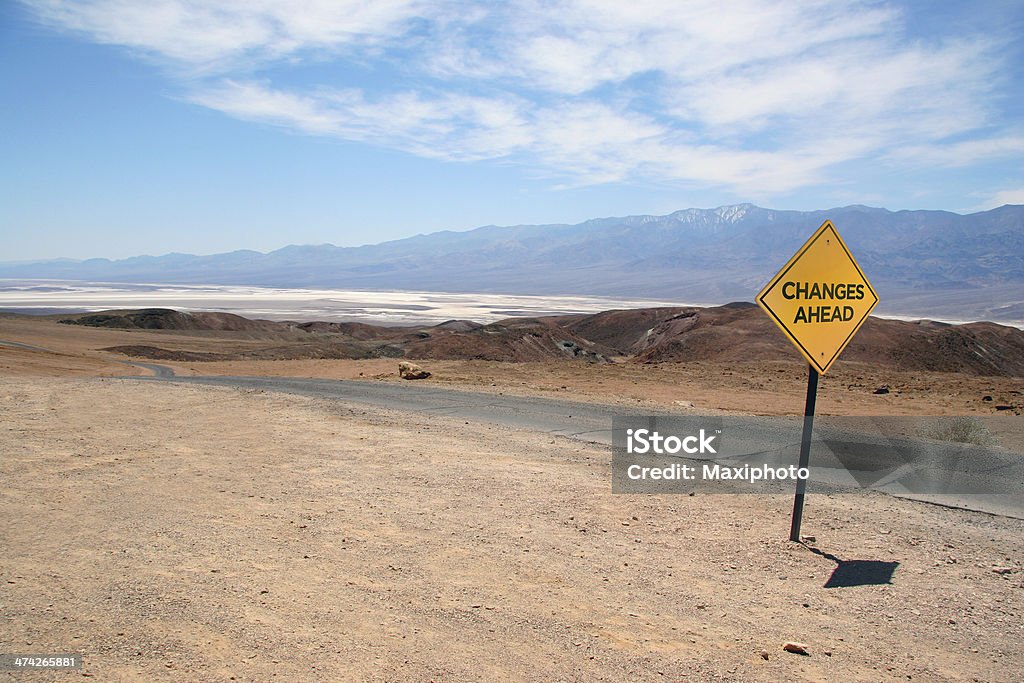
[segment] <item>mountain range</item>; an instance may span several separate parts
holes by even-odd
[[[595,219],[577,224],[487,226],[464,232],[443,231],[368,246],[293,245],[267,253],[245,250],[204,256],[176,253],[120,259],[59,260],[25,263],[0,263],[0,278],[359,289],[526,294],[568,294],[637,297],[712,304],[736,300],[749,301],[824,220],[831,219],[882,299],[877,312],[932,317],[1024,321],[1024,206],[1010,205],[967,215],[941,211],[895,211],[858,205],[811,212],[771,210],[744,203],[712,209],[686,209],[662,216],[645,215]]]

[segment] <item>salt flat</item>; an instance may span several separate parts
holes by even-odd
[[[573,313],[593,313],[613,309],[692,305],[675,301],[600,297],[511,295],[490,293],[455,293],[404,291],[372,291],[317,289],[294,289],[209,285],[172,285],[74,282],[47,280],[17,281],[0,279],[0,310],[36,313],[67,313],[99,310],[162,307],[190,311],[199,310],[229,312],[248,317],[282,320],[326,320],[364,321],[379,324],[434,324],[453,319],[466,319],[486,323],[509,317]]]

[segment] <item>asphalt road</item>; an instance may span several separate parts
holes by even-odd
[[[497,424],[575,438],[591,442],[610,445],[612,441],[612,418],[623,414],[621,410],[607,406],[546,398],[502,395],[457,390],[412,382],[407,384],[349,380],[345,381],[271,377],[174,377],[173,381],[188,383],[249,388],[283,392],[348,403],[364,404],[460,419]]]
[[[52,351],[42,347],[25,344],[24,343],[0,340],[0,346],[23,349],[27,350],[51,353]]]
[[[616,435],[622,448],[626,426],[659,427],[666,434],[703,425],[722,427],[727,447],[713,456],[671,459],[690,463],[717,462],[734,467],[761,464],[784,466],[797,463],[801,418],[722,416],[696,416],[668,411],[638,412],[611,406],[559,399],[462,391],[424,383],[402,383],[262,377],[157,377],[153,380],[279,391],[349,404],[364,404],[483,423],[499,424],[613,447]],[[841,418],[818,418],[811,456],[811,492],[852,493],[869,489],[911,499],[1024,519],[1024,455],[1004,449],[941,442],[882,433]],[[787,491],[787,487],[775,487],[754,490]],[[726,490],[751,490],[735,486]]]
[[[612,406],[559,399],[464,391],[415,382],[402,383],[269,377],[176,376],[170,367],[152,363],[125,362],[153,373],[142,379],[278,391],[348,404],[364,404],[483,423],[498,424],[613,447],[614,438],[613,421],[619,428],[617,438],[624,440],[625,426],[657,428],[669,434],[673,425],[683,429],[695,424],[720,424],[729,448],[716,454],[714,461],[733,466],[763,463],[785,466],[796,463],[799,444],[799,419],[743,417],[692,416],[668,411],[634,411]],[[863,433],[836,418],[818,418],[811,460],[811,479],[818,489],[836,493],[870,489],[901,497],[1024,519],[1024,456],[1020,452],[955,444],[934,444],[911,438],[896,438]],[[41,351],[45,349],[12,342],[0,344]],[[674,460],[700,464],[700,457]]]
[[[176,376],[172,368],[171,367],[152,363],[139,362],[119,361],[118,362],[128,365],[145,369],[151,371],[155,378],[166,379],[175,378]]]

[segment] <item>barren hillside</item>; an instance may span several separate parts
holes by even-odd
[[[394,358],[523,362],[580,359],[603,363],[612,359],[643,363],[665,362],[786,360],[793,357],[794,350],[769,319],[753,304],[739,302],[712,308],[665,308],[611,311],[590,315],[569,315],[529,318],[511,318],[487,325],[458,320],[424,327],[391,327],[352,323],[254,321],[223,313],[183,313],[166,309],[86,314],[66,322],[86,326],[217,333],[224,338],[223,349],[191,348],[186,337],[168,336],[166,345],[124,344],[105,348],[132,357],[181,361]],[[955,372],[978,376],[1024,377],[1024,330],[987,322],[953,325],[926,320],[910,322],[871,317],[841,356],[841,360],[866,362],[907,371]]]

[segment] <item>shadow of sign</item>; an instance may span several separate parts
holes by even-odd
[[[843,560],[831,554],[811,546],[805,546],[813,553],[826,558],[838,564],[823,587],[828,588],[838,588],[871,585],[891,585],[893,576],[900,562],[890,561],[862,560]]]

